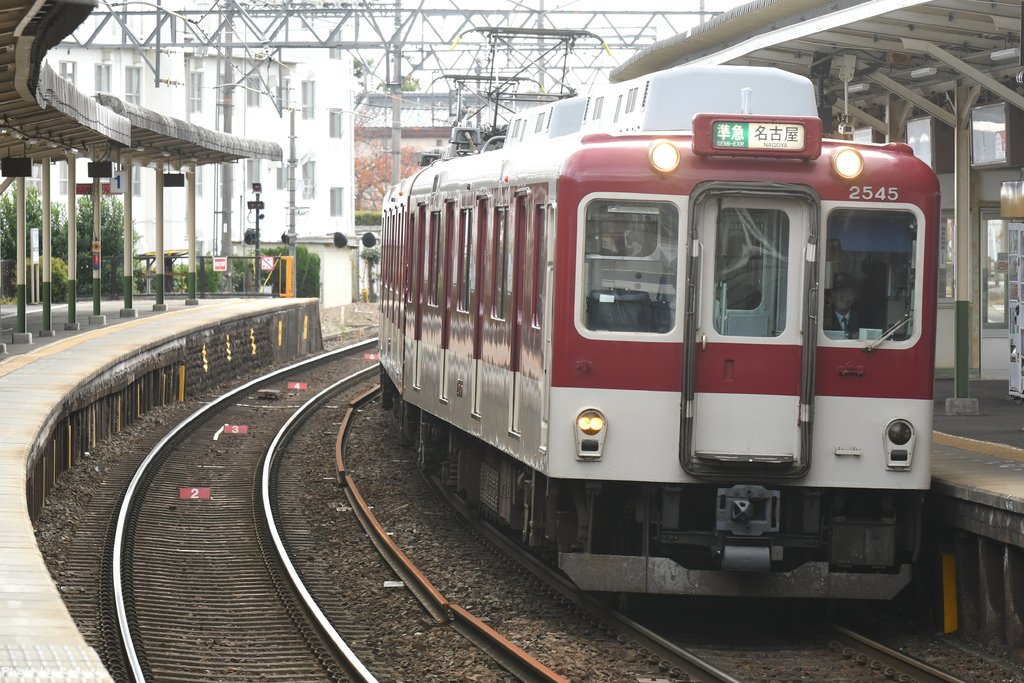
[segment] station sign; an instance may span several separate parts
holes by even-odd
[[[91,195],[93,186],[92,183],[75,183],[76,195]],[[108,182],[100,184],[101,194],[107,195],[111,194],[111,184]]]

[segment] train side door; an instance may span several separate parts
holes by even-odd
[[[444,206],[444,212],[442,228],[442,271],[439,275],[441,288],[440,297],[441,328],[440,349],[441,356],[440,401],[448,402],[448,354],[450,343],[451,314],[453,303],[453,293],[457,284],[457,256],[454,246],[454,236],[457,231],[457,227],[455,223],[455,200],[446,200]]]
[[[520,399],[522,376],[521,370],[525,298],[524,289],[526,278],[524,256],[528,217],[528,193],[524,191],[516,194],[514,209],[513,241],[511,247],[507,249],[511,274],[511,333],[509,366],[511,378],[509,409],[509,432],[519,434]]]
[[[689,243],[690,267],[686,276],[691,297],[688,303],[681,458],[685,470],[703,475],[755,473],[770,476],[799,476],[809,462],[811,401],[815,353],[816,267],[817,214],[811,197],[754,196],[733,187],[708,190],[693,202]]]

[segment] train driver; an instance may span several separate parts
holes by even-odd
[[[862,317],[861,312],[857,306],[857,293],[856,282],[852,275],[845,273],[837,273],[833,279],[833,283],[825,309],[823,328],[826,332],[826,336],[836,339],[856,339],[862,323]]]

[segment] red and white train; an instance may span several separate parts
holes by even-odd
[[[587,590],[641,593],[889,599],[907,584],[919,544],[923,500],[930,483],[939,187],[934,173],[903,144],[859,144],[822,138],[813,84],[776,68],[688,66],[669,70],[520,113],[511,122],[501,147],[458,128],[447,155],[392,188],[383,205],[380,353],[386,406],[396,406],[424,461],[484,512],[553,557],[572,580]]]

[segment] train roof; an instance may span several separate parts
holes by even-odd
[[[649,132],[690,132],[693,116],[699,113],[712,113],[808,116],[818,116],[814,86],[808,78],[771,67],[715,65],[676,67],[622,83],[610,84],[597,88],[590,96],[580,96],[528,109],[515,116],[509,125],[504,146],[515,146],[580,133],[627,134]]]

